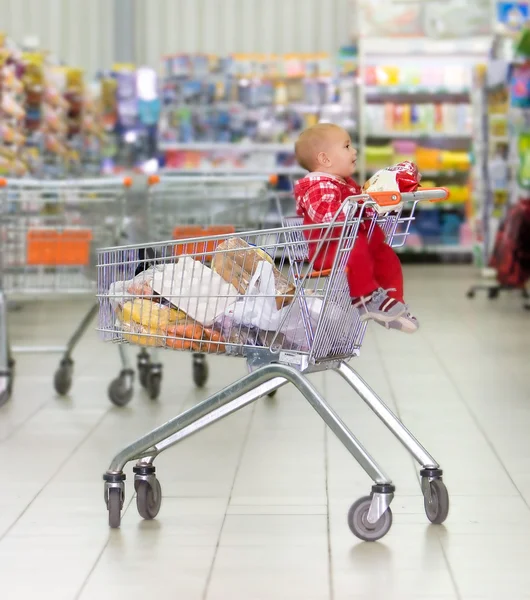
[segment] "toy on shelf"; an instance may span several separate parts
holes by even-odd
[[[25,90],[21,79],[24,71],[23,65],[18,54],[8,49],[4,45],[0,50],[0,133],[1,137],[0,148],[0,173],[5,176],[24,176],[28,171],[27,159],[25,149],[26,138],[24,124],[26,113],[24,108],[25,98]],[[4,37],[2,43],[6,42]]]

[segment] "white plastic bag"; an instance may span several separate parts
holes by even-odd
[[[153,274],[152,285],[154,292],[166,299],[176,307],[189,315],[192,319],[205,326],[211,326],[218,317],[226,312],[235,303],[239,295],[235,287],[228,283],[220,276],[200,262],[188,257],[179,258],[178,263],[170,263],[162,266],[158,265]]]
[[[246,295],[227,310],[225,314],[231,318],[234,323],[248,327],[256,327],[264,331],[273,331],[281,333],[285,336],[284,348],[296,350],[309,350],[309,337],[306,331],[300,302],[306,302],[308,310],[311,329],[315,327],[322,307],[322,299],[315,297],[309,297],[303,300],[296,298],[290,305],[278,310],[276,303],[276,297],[275,282],[272,265],[265,261],[261,261],[257,266],[254,274],[249,283]]]

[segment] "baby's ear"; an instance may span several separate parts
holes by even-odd
[[[330,162],[329,158],[325,152],[319,152],[317,156],[317,163],[323,166],[329,166]]]

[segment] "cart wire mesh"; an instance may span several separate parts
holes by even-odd
[[[278,356],[279,361],[300,364],[303,355],[311,362],[349,358],[359,352],[367,325],[352,305],[346,275],[346,264],[361,227],[369,236],[377,223],[384,229],[389,245],[404,245],[418,201],[446,199],[447,190],[437,189],[408,194],[393,194],[392,206],[387,206],[383,215],[376,209],[375,194],[349,198],[332,223],[306,226],[287,219],[281,228],[153,243],[142,256],[140,245],[103,249],[98,256],[98,295],[100,303],[99,329],[106,340],[195,352],[244,356],[256,349],[264,349]],[[333,265],[329,272],[315,270],[314,260],[308,261],[308,239],[318,246],[316,254],[333,251]]]

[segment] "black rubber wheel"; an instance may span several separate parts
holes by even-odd
[[[144,388],[146,388],[148,384],[149,370],[147,366],[140,366],[142,367],[138,367],[138,372],[140,385]]]
[[[473,290],[469,290],[466,295],[468,297],[466,298],[473,299],[475,296],[475,291]]]
[[[154,373],[150,373],[147,380],[146,385],[146,389],[151,400],[155,400],[159,397],[161,389],[162,374],[159,371]]]
[[[499,295],[499,289],[497,288],[490,288],[488,291],[488,298],[494,300],[492,299],[497,299]]]
[[[367,496],[359,499],[350,508],[347,519],[349,527],[353,534],[361,540],[371,542],[379,540],[387,534],[392,524],[392,513],[389,507],[376,523],[372,524],[367,521],[367,517],[371,503],[371,497]]]
[[[15,360],[11,358],[8,361],[8,383],[7,385],[8,399],[10,398],[12,394],[15,374]]]
[[[133,394],[133,389],[132,385],[128,383],[127,379],[123,376],[119,376],[110,383],[108,390],[108,394],[109,398],[114,405],[121,407],[126,406],[131,401]]]
[[[447,489],[444,483],[441,479],[435,479],[429,482],[431,499],[430,503],[425,495],[424,498],[424,506],[427,517],[432,524],[442,524],[447,518],[449,511],[449,497]]]
[[[108,492],[108,511],[109,527],[115,529],[120,527],[121,521],[122,498],[121,497],[122,494],[120,488],[110,488]]]
[[[150,358],[149,354],[143,349],[137,356],[137,365],[140,385],[145,388],[147,387],[149,374]]]
[[[135,482],[135,486],[137,494],[137,506],[138,512],[143,519],[150,520],[155,518],[158,514],[161,506],[162,498],[161,486],[158,479],[154,478],[154,482],[153,487],[149,482],[142,480]]]
[[[195,384],[198,388],[204,387],[207,382],[209,373],[208,364],[204,358],[200,359],[194,358],[192,370],[193,370],[193,380]]]
[[[8,386],[7,389],[6,389],[0,393],[0,407],[1,407],[6,404],[9,400],[11,396],[10,384],[8,382]]]
[[[72,368],[69,366],[60,366],[56,372],[54,376],[54,387],[57,393],[62,396],[66,395],[70,391],[72,384]]]

